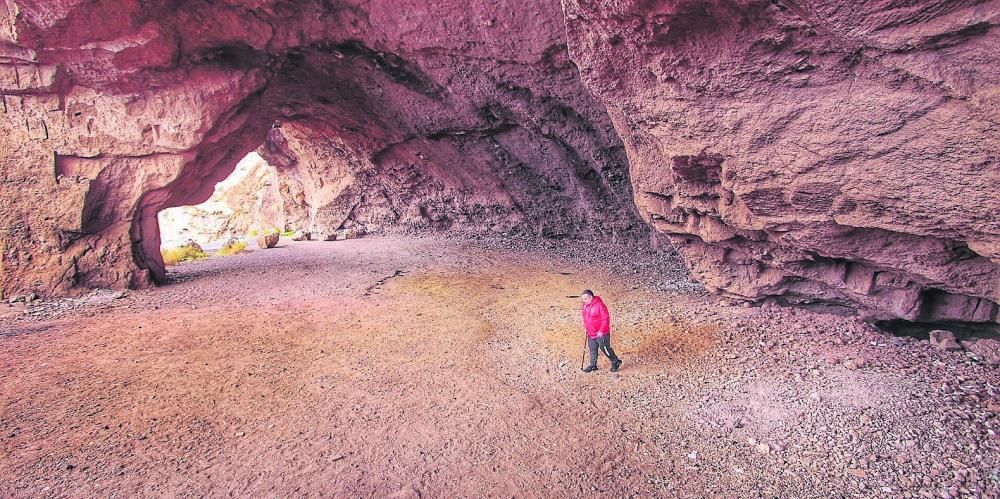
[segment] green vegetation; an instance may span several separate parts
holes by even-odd
[[[246,241],[237,241],[235,242],[224,246],[218,250],[217,254],[220,256],[229,256],[238,254],[244,252],[246,249],[247,245]]]
[[[295,230],[289,230],[283,231],[275,226],[270,229],[253,229],[249,231],[248,235],[251,237],[255,237],[259,235],[278,234],[284,236],[290,236],[294,235]]]
[[[161,249],[161,253],[165,265],[173,266],[185,261],[203,259],[209,256],[199,248],[194,246],[182,246],[184,247]]]

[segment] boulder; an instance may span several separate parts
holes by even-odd
[[[256,242],[259,248],[264,249],[272,248],[276,246],[280,238],[280,234],[276,233],[269,233],[256,236]]]
[[[360,237],[365,233],[363,227],[357,226],[349,228],[340,229],[335,232],[335,240],[341,240],[352,239]]]
[[[958,342],[954,333],[946,330],[934,330],[929,333],[929,340],[931,344],[939,349],[950,351],[962,350],[962,346]]]
[[[202,246],[194,240],[190,239],[180,246],[182,248],[190,248],[200,253],[204,253]]]

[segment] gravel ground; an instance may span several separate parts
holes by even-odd
[[[98,290],[85,297],[6,307],[0,314],[0,496],[351,495],[447,496],[886,497],[998,497],[997,420],[1000,404],[997,371],[964,352],[945,352],[915,338],[891,336],[857,319],[797,309],[746,307],[707,295],[689,276],[676,255],[614,245],[567,241],[391,236],[334,242],[281,243],[276,249],[182,264],[171,271],[171,285],[124,294]],[[578,293],[593,288],[612,309],[613,344],[626,363],[621,372],[582,373]]]

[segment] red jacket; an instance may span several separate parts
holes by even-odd
[[[583,304],[582,308],[582,312],[585,329],[588,337],[593,340],[610,332],[610,317],[608,309],[599,296],[594,296],[589,304]]]

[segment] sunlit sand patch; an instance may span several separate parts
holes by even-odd
[[[659,320],[649,322],[612,328],[612,347],[621,358],[629,364],[629,369],[660,370],[681,366],[694,358],[702,355],[713,346],[716,341],[717,328],[713,326],[685,324]],[[581,326],[561,326],[542,330],[540,337],[549,351],[556,355],[577,359],[582,357],[585,346],[584,334]],[[602,355],[601,362],[606,362]]]
[[[434,304],[426,310],[428,326],[451,330],[467,326],[470,339],[483,339],[494,332],[527,340],[538,344],[539,349],[557,358],[578,359],[586,348],[579,310],[579,289],[589,281],[624,297],[625,291],[607,276],[592,276],[574,272],[555,272],[547,268],[498,264],[487,269],[413,274],[394,279],[385,287],[386,297],[397,299],[404,296]],[[617,325],[613,326],[613,346],[632,369],[659,370],[679,366],[710,349],[715,342],[717,327],[677,322],[664,318]],[[624,308],[643,301],[625,300],[613,305],[613,313],[625,315],[630,311]],[[476,327],[478,321],[487,320],[493,327]]]

